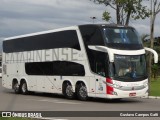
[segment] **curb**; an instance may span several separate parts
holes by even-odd
[[[160,99],[160,97],[158,96],[144,96],[146,97],[142,97],[140,98],[152,99]]]

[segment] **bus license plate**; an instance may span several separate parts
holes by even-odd
[[[129,93],[130,98],[131,97],[136,96],[136,93]]]

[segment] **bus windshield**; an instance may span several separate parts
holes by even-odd
[[[128,27],[124,28],[126,27],[119,28],[121,27],[114,27],[116,28],[112,27],[114,28],[110,27],[112,28],[103,28],[104,38],[105,36],[104,40],[107,46],[112,48],[119,49],[142,49],[142,42],[137,32],[134,28]]]
[[[111,67],[112,78],[113,77],[117,78],[117,80],[132,81],[140,80],[145,79],[143,78],[147,76],[146,73],[146,66],[145,55],[136,55],[132,56],[122,55],[115,55],[114,58],[115,59],[113,64],[111,65],[112,69]]]

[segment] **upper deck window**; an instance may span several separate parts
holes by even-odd
[[[70,48],[78,50],[81,50],[80,46],[79,41],[76,30],[63,30],[65,31],[53,32],[44,34],[40,34],[29,36],[19,38],[10,40],[7,40],[3,42],[3,52],[7,53],[18,52],[32,51],[37,50],[51,49],[60,48]]]
[[[106,46],[107,46],[111,48],[118,49],[130,50],[134,50],[143,49],[142,41],[141,40],[137,32],[134,28],[128,27],[105,27],[103,28],[104,38],[105,43],[106,41]]]
[[[107,44],[108,43],[114,43],[129,44],[142,44],[142,43],[135,29],[129,28],[105,28],[103,29],[105,36]]]

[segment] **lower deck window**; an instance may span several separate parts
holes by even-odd
[[[85,74],[84,66],[78,63],[71,62],[65,61],[56,61],[52,62],[39,62],[25,63],[25,68],[26,74],[31,75],[50,75],[65,76],[84,76]]]

